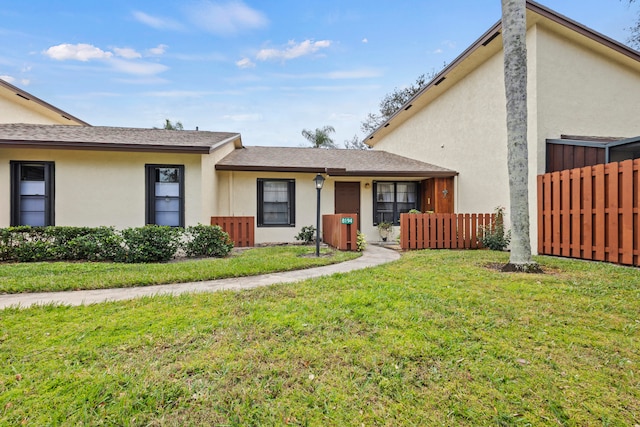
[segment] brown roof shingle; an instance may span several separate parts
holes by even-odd
[[[267,147],[252,146],[238,149],[228,155],[216,164],[216,170],[259,171],[325,173],[335,176],[396,176],[437,177],[454,176],[458,173],[452,170],[383,151],[372,150],[330,149],[309,148]]]
[[[159,129],[125,128],[115,127],[25,124],[0,124],[0,146],[36,147],[78,149],[136,151],[162,151],[208,153],[218,144],[235,139],[240,140],[240,133],[200,131],[178,131]]]

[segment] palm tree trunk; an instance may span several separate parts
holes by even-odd
[[[526,30],[526,0],[502,0],[502,30],[504,54],[504,76],[506,96],[508,163],[512,238],[509,264],[505,268],[510,270],[527,271],[536,264],[532,262],[529,232],[528,165],[527,126],[527,73]]]

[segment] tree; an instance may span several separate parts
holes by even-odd
[[[176,121],[174,125],[169,119],[165,119],[165,123],[163,129],[168,130],[180,130],[180,131],[184,130],[182,123],[180,121]],[[153,128],[156,129],[158,128]]]
[[[317,128],[313,131],[307,129],[303,129],[301,133],[311,143],[313,148],[337,148],[337,147],[333,140],[329,135],[330,133],[334,133],[335,129],[331,126],[325,126],[321,128]]]
[[[396,87],[391,93],[386,94],[379,104],[379,113],[369,113],[366,119],[361,122],[361,131],[366,135],[370,134],[387,121],[419,92],[427,86],[429,82],[435,78],[440,71],[433,70],[426,74],[422,74],[416,78],[416,81],[408,87],[401,89]],[[445,61],[442,68],[447,66]]]
[[[346,140],[344,141],[344,145],[346,149],[351,149],[366,150],[370,148],[370,147],[363,142],[358,136],[356,133],[350,140]]]
[[[379,113],[369,113],[364,121],[361,122],[361,128],[362,132],[368,135],[374,131],[392,116],[417,93],[424,88],[432,76],[426,76],[423,74],[418,77],[414,83],[407,87],[402,89],[396,87],[392,92],[385,95],[379,104]]]
[[[502,30],[504,57],[504,78],[506,98],[508,165],[512,239],[509,263],[503,267],[503,271],[540,272],[540,267],[532,261],[529,228],[528,167],[527,122],[527,79],[526,24],[526,0],[502,0]]]
[[[634,25],[630,28],[631,32],[631,36],[627,40],[630,45],[635,48],[640,49],[640,15],[638,15],[638,17]],[[629,0],[629,4],[631,4],[635,2],[635,0]]]

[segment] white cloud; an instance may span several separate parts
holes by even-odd
[[[30,84],[30,80],[25,78],[24,78],[20,80],[21,84],[24,86],[28,86]]]
[[[84,62],[94,59],[104,60],[112,57],[113,53],[104,51],[92,45],[81,43],[79,44],[62,44],[50,47],[45,51],[43,53],[53,59],[62,61],[65,60],[76,60]]]
[[[62,61],[67,60],[75,60],[85,62],[92,60],[98,60],[112,67],[114,71],[140,76],[152,76],[166,71],[168,67],[162,64],[152,62],[138,61],[143,56],[132,48],[114,48],[112,52],[103,50],[90,44],[79,44],[75,45],[67,44],[60,44],[62,45],[53,46],[42,53],[54,59]]]
[[[110,63],[116,71],[123,72],[128,74],[141,75],[148,76],[158,74],[167,70],[169,68],[166,66],[161,64],[148,62],[131,61],[127,61],[118,59],[114,59],[110,61]]]
[[[187,13],[192,22],[197,26],[204,30],[215,34],[227,36],[237,34],[245,30],[263,28],[268,24],[268,20],[264,14],[248,6],[241,1],[235,0],[225,2],[217,1],[202,1],[194,5],[187,9]]]
[[[433,54],[442,54],[443,52],[443,50],[439,48],[431,52]]]
[[[163,44],[159,44],[157,47],[148,49],[147,52],[148,55],[157,56],[163,55],[166,51],[168,47],[167,45]]]
[[[143,56],[135,50],[131,48],[120,48],[114,47],[113,50],[116,55],[122,57],[126,59],[133,59],[140,58]]]
[[[1,79],[7,82],[12,84],[15,83],[16,79],[14,77],[7,75],[0,75],[0,79]]]
[[[184,29],[182,25],[176,21],[166,18],[161,18],[152,16],[140,11],[134,11],[133,16],[137,21],[142,23],[153,28],[161,30],[179,30]]]
[[[248,58],[244,58],[236,62],[236,65],[240,68],[242,69],[251,68],[255,67],[255,63],[253,62]]]
[[[362,43],[368,43],[368,39],[367,38],[363,38],[362,41]]]
[[[306,40],[297,44],[293,41],[290,41],[285,49],[263,49],[258,52],[256,56],[257,59],[263,61],[276,59],[287,60],[296,58],[312,54],[323,48],[327,48],[331,45],[331,41],[327,40],[322,40],[314,42],[310,40]]]

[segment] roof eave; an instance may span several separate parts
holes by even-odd
[[[64,111],[29,93],[9,83],[4,80],[0,79],[0,86],[5,88],[14,93],[18,96],[24,100],[33,102],[47,109],[56,114],[59,114],[63,118],[72,122],[85,126],[90,126],[92,125]]]
[[[10,140],[0,140],[0,146],[12,148],[40,148],[53,149],[76,150],[105,151],[144,152],[167,152],[178,153],[201,154],[210,154],[210,147],[206,146],[179,146],[157,145],[122,144],[104,143],[82,142],[50,141],[32,141]]]
[[[351,170],[323,167],[297,167],[275,166],[232,165],[218,164],[215,166],[215,170],[226,171],[263,172],[268,172],[281,173],[285,172],[290,173],[325,173],[330,176],[372,177],[417,177],[421,178],[436,177],[450,177],[457,176],[459,172],[453,171],[411,171],[399,170],[395,171],[383,170],[369,170],[365,171]]]

